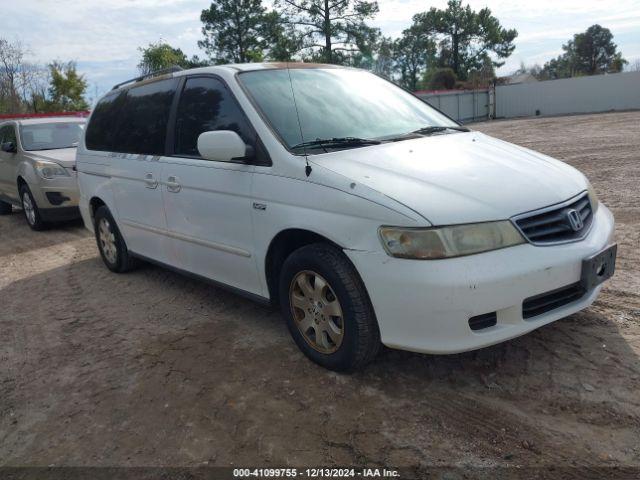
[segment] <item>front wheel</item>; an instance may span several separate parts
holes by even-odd
[[[31,229],[35,231],[40,231],[45,229],[46,225],[42,219],[37,205],[29,188],[26,184],[23,184],[20,189],[20,195],[23,212],[26,220]]]
[[[287,258],[283,266],[280,282],[280,304],[290,332],[297,345],[311,360],[328,369],[339,371],[351,371],[361,368],[374,358],[380,348],[380,335],[374,312],[364,285],[357,272],[341,250],[333,246],[325,244],[313,244],[298,249]]]

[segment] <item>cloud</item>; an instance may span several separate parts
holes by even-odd
[[[99,91],[104,92],[114,83],[135,76],[140,55],[138,48],[162,39],[181,49],[189,55],[199,53],[197,41],[200,37],[200,12],[211,4],[204,0],[22,0],[2,3],[3,18],[11,18],[12,22],[4,22],[2,36],[11,39],[20,39],[30,50],[30,60],[41,63],[46,63],[55,59],[77,61],[79,70],[86,76],[92,91],[96,84]]]

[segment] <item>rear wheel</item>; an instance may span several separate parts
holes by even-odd
[[[94,227],[97,245],[103,261],[110,270],[119,273],[123,273],[132,270],[137,264],[136,260],[130,255],[125,242],[110,212],[106,206],[101,206],[96,211],[94,217],[95,222]]]
[[[365,288],[357,272],[341,250],[328,244],[313,244],[298,249],[287,258],[283,266],[280,282],[280,304],[290,332],[299,348],[313,361],[326,368],[338,371],[351,371],[361,368],[374,358],[380,348],[380,338],[376,318]]]
[[[0,215],[7,215],[12,213],[12,205],[3,201],[0,201]]]
[[[31,229],[38,231],[44,230],[46,226],[45,222],[42,219],[38,207],[32,194],[29,188],[26,184],[23,184],[20,189],[20,195],[23,212],[26,220]]]

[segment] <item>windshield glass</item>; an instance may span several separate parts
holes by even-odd
[[[398,137],[428,126],[457,126],[457,124],[406,91],[375,75],[361,70],[338,68],[294,68],[289,70],[283,69],[254,71],[242,73],[239,78],[272,127],[289,149],[305,141],[349,137],[382,140]]]
[[[21,140],[23,149],[28,151],[41,150],[57,149],[77,147],[82,130],[84,125],[80,123],[51,123],[27,125],[20,126]]]

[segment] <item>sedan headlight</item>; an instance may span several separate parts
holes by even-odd
[[[507,247],[524,243],[526,241],[510,221],[501,221],[456,225],[444,227],[424,228],[380,227],[379,232],[382,243],[387,253],[393,257],[417,259],[440,259],[468,255]]]
[[[70,176],[66,169],[54,162],[44,161],[37,161],[35,164],[35,168],[38,173],[42,178],[47,179],[53,179],[59,177],[68,177]]]
[[[599,204],[599,200],[595,191],[593,187],[589,182],[587,186],[588,195],[592,208],[594,215],[597,210]]]

